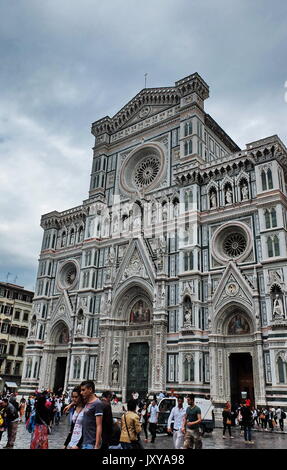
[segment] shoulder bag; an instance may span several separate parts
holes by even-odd
[[[124,414],[124,418],[127,431],[130,442],[133,449],[143,449],[143,447],[140,438],[139,439],[139,435],[137,440],[131,440],[131,439],[128,428],[126,420],[126,414]]]

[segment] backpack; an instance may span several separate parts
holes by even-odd
[[[0,427],[3,427],[4,423],[4,419],[2,414],[0,412]]]
[[[283,410],[281,413],[281,419],[286,419],[286,414]]]

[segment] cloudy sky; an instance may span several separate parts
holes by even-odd
[[[195,72],[199,73],[210,86],[210,97],[206,103],[206,110],[242,148],[250,141],[277,133],[286,144],[287,86],[286,55],[286,24],[287,2],[283,0],[167,0],[45,0],[0,0],[0,215],[0,281],[13,281],[30,289],[34,287],[42,234],[39,224],[41,214],[54,210],[62,211],[82,203],[88,194],[93,142],[90,127],[92,122],[106,115],[112,116],[144,87],[144,73],[148,73],[147,87],[173,86],[175,81]]]

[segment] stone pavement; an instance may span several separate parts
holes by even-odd
[[[252,437],[255,443],[253,445],[244,443],[244,437],[240,435],[240,431],[238,427],[236,429],[232,428],[232,433],[235,439],[222,438],[222,428],[215,428],[212,434],[206,434],[203,438],[203,449],[244,449],[248,448],[259,449],[287,449],[287,434],[278,432],[254,431]],[[61,449],[69,432],[69,425],[67,417],[62,417],[60,424],[53,427],[52,433],[49,437],[49,449]],[[157,434],[155,444],[148,443],[144,443],[145,449],[173,449],[173,443],[172,437],[165,434]],[[18,427],[15,449],[29,449],[31,436],[26,430],[25,425],[20,423]],[[7,443],[7,434],[4,432],[0,445],[0,449]]]

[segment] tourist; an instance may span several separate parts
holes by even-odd
[[[224,439],[227,437],[225,436],[226,428],[228,428],[229,435],[230,439],[233,439],[233,437],[231,434],[232,415],[231,412],[231,406],[229,402],[227,402],[224,408],[222,413],[223,421],[223,439]]]
[[[55,424],[58,425],[59,425],[60,419],[61,419],[62,403],[61,399],[58,397],[56,397],[55,402]]]
[[[3,448],[7,449],[8,448],[13,448],[14,446],[15,441],[17,433],[19,419],[19,415],[17,410],[13,404],[9,400],[8,402],[8,398],[4,398],[3,401],[5,418],[7,429],[7,444]]]
[[[22,397],[20,401],[19,412],[20,417],[20,421],[21,423],[23,422],[23,418],[25,414],[26,400],[24,397],[24,395],[22,395]]]
[[[83,438],[82,433],[83,411],[84,407],[84,403],[81,394],[81,388],[78,386],[73,389],[71,397],[72,399],[73,407],[71,407],[72,411],[71,428],[68,436],[64,444],[64,449],[77,449],[81,448]]]
[[[158,421],[159,411],[156,400],[154,398],[148,408],[148,414],[149,430],[151,434],[152,437],[150,442],[153,443],[155,442],[157,425]]]
[[[49,408],[46,407],[46,397],[45,393],[40,393],[37,397],[35,405],[35,424],[31,440],[30,449],[48,449],[48,436],[50,432],[50,425],[51,417],[50,413]]]
[[[83,438],[82,449],[100,449],[101,445],[102,435],[103,408],[103,403],[95,394],[95,387],[94,382],[90,381],[85,381],[81,383],[81,394],[85,403],[83,419]]]
[[[5,430],[7,426],[6,423],[5,404],[3,400],[3,399],[0,398],[0,441],[1,441],[3,433]]]
[[[195,405],[194,396],[193,394],[189,394],[187,400],[189,405],[186,409],[185,415],[183,419],[182,431],[184,434],[184,443],[183,447],[186,449],[191,448],[198,449],[202,449],[202,442],[200,434],[200,430],[199,427],[202,420],[201,415],[201,409]]]
[[[171,433],[171,425],[173,421],[173,445],[175,449],[179,449],[183,448],[183,445],[184,435],[182,432],[183,419],[185,415],[185,409],[183,408],[184,398],[181,394],[178,398],[178,402],[177,406],[173,407],[170,414],[168,419],[167,430],[168,433]]]
[[[268,408],[268,413],[267,418],[270,431],[273,432],[275,423],[274,418],[274,413],[272,408]]]
[[[147,431],[148,421],[148,407],[147,403],[144,403],[142,409],[139,411],[140,423],[144,432],[145,436],[144,442],[148,443],[148,435]]]
[[[120,443],[123,449],[134,449],[132,448],[138,449],[142,448],[139,437],[139,433],[141,432],[141,425],[139,421],[139,417],[136,411],[137,404],[135,399],[134,401],[133,399],[128,401],[127,406],[128,412],[124,413],[121,419],[121,428]]]
[[[244,403],[241,409],[242,423],[244,431],[244,435],[245,443],[252,444],[254,444],[254,441],[252,441],[251,431],[252,423],[252,412],[250,406],[248,406]]]
[[[284,429],[284,420],[286,417],[286,413],[282,410],[280,406],[276,409],[276,414],[280,428],[281,431],[285,430]]]
[[[105,391],[102,395],[103,410],[102,433],[102,440],[101,449],[104,450],[108,450],[110,443],[111,436],[113,431],[113,418],[111,406],[112,393],[109,391]]]

